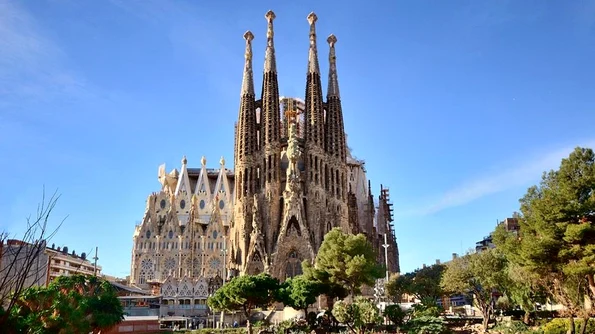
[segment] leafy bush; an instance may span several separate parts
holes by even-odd
[[[379,324],[381,320],[380,312],[374,303],[368,299],[362,297],[358,297],[352,302],[339,301],[333,306],[332,314],[337,320],[346,325],[352,330],[362,333],[367,329]]]
[[[191,330],[193,331],[187,333],[198,334],[210,334],[214,333],[221,334],[221,333],[226,334],[243,334],[247,331],[243,328],[228,328],[220,329],[206,328],[202,328],[204,329],[195,330]]]
[[[445,334],[450,332],[447,327],[443,319],[437,317],[429,316],[422,316],[416,317],[410,320],[403,326],[403,330],[410,334]]]
[[[513,334],[526,333],[530,330],[529,327],[522,322],[520,321],[511,321],[513,322],[502,323],[498,324],[494,329],[495,330],[502,334]]]
[[[412,317],[414,318],[426,316],[427,317],[437,317],[442,313],[443,309],[439,306],[434,302],[435,303],[425,303],[417,304],[413,305],[412,310]]]
[[[556,318],[544,325],[541,329],[543,330],[544,334],[565,334],[567,330],[568,326],[568,320],[566,319],[560,318]]]
[[[407,315],[407,312],[402,309],[399,305],[393,304],[395,305],[390,305],[386,307],[384,311],[384,315],[392,322],[397,326],[402,326]]]
[[[544,334],[565,334],[570,327],[569,320],[565,318],[555,318],[540,328]],[[595,333],[595,319],[590,319],[587,325],[586,333]],[[576,332],[580,332],[580,328],[584,325],[584,320],[575,320]]]

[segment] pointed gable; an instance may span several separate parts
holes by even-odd
[[[184,156],[182,160],[182,165],[180,174],[178,178],[178,182],[174,193],[179,199],[182,195],[188,196],[188,195],[191,191],[190,182],[187,167],[187,160],[185,156]],[[186,200],[189,200],[189,197],[187,197]]]
[[[177,286],[176,281],[172,276],[168,276],[161,286],[161,293],[163,298],[175,298],[177,295]]]
[[[203,156],[201,159],[201,169],[196,186],[194,193],[196,195],[200,197],[201,194],[210,195],[211,193],[210,185],[209,183],[206,165],[206,158]]]
[[[195,283],[194,288],[194,296],[195,298],[204,299],[208,298],[208,283],[204,277],[200,277]]]
[[[213,195],[213,210],[220,216],[218,217],[224,225],[229,225],[231,216],[233,211],[233,195],[229,183],[227,170],[225,167],[225,161],[223,157],[221,157],[220,164],[220,168],[215,187],[215,191]]]
[[[213,195],[214,197],[219,196],[219,200],[224,200],[231,203],[232,197],[231,190],[229,184],[227,176],[227,170],[225,166],[225,161],[223,157],[221,157],[220,162],[220,168],[215,187]]]
[[[179,281],[178,288],[178,297],[192,297],[193,295],[193,291],[194,287],[191,280],[186,276]]]

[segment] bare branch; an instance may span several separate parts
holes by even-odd
[[[38,205],[35,217],[26,217],[26,228],[20,239],[12,239],[7,231],[0,232],[0,306],[9,311],[13,308],[23,291],[35,285],[43,285],[47,284],[48,267],[49,263],[45,251],[47,242],[53,238],[62,225],[66,218],[62,219],[55,228],[49,228],[48,224],[53,211],[60,196],[56,191],[47,200],[44,186],[41,201]],[[0,318],[0,328],[7,319],[9,312],[5,312]],[[45,277],[46,281],[40,281]]]

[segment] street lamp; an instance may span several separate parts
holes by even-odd
[[[222,262],[223,268],[222,267],[223,274],[223,284],[225,284],[227,280],[227,273],[226,258],[227,252],[226,241],[227,239],[225,235],[223,237],[223,248],[221,252],[223,256],[223,264]],[[225,311],[223,310],[221,311],[220,320],[220,326],[221,330],[223,330]]]
[[[384,244],[382,245],[384,248],[385,257],[386,275],[385,279],[387,283],[389,279],[388,257],[388,247],[390,246],[387,242],[387,236],[385,232],[384,235]]]

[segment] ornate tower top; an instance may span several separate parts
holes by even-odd
[[[241,95],[254,95],[253,71],[252,68],[252,46],[251,41],[255,38],[251,31],[247,31],[244,35],[244,39],[246,40],[245,61],[244,71],[243,76],[243,82],[242,86]]]
[[[185,155],[184,155],[181,161],[182,165],[187,165],[187,159]]]
[[[203,167],[207,165],[206,164],[207,161],[205,156],[202,156],[201,159],[201,164]]]
[[[336,65],[335,45],[337,41],[336,35],[331,34],[327,39],[330,47],[329,52],[329,79],[328,84],[327,99],[333,97],[340,98],[337,72]]]
[[[264,15],[268,22],[267,31],[267,46],[265,54],[265,62],[264,69],[265,73],[268,72],[276,72],[276,63],[273,36],[274,38],[273,21],[277,17],[271,9]]]
[[[316,29],[315,24],[317,20],[317,16],[313,11],[306,17],[310,25],[310,32],[309,36],[310,40],[310,45],[308,65],[308,73],[319,73],[319,66],[317,53],[316,40]]]

